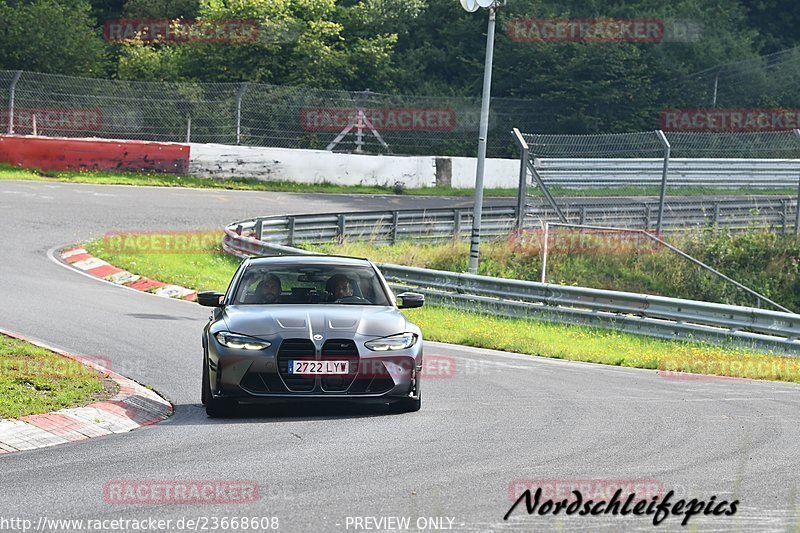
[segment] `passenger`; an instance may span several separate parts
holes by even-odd
[[[256,290],[256,294],[258,298],[259,303],[265,303],[269,304],[278,302],[280,298],[282,291],[280,278],[273,274],[269,274],[259,284]]]

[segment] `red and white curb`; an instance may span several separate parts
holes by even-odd
[[[118,394],[110,399],[82,407],[62,409],[51,413],[25,416],[17,420],[0,420],[0,454],[35,449],[117,433],[123,433],[164,420],[173,414],[172,404],[151,390],[106,368],[93,359],[70,354],[37,341],[0,329],[2,334],[28,342],[89,366],[116,382],[119,387]]]
[[[160,296],[191,301],[196,300],[197,294],[195,290],[176,285],[171,285],[155,280],[139,276],[114,266],[90,254],[84,248],[77,247],[64,250],[60,253],[61,259],[68,264],[88,274],[119,285]]]

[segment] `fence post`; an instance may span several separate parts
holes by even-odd
[[[546,283],[546,273],[548,253],[549,222],[545,221],[544,224],[544,239],[542,251],[542,264],[541,279],[541,283]]]
[[[517,194],[516,216],[515,229],[518,231],[522,229],[524,224],[525,210],[525,202],[527,194],[527,163],[529,156],[529,149],[528,145],[517,128],[513,128],[512,132],[519,147],[521,152],[520,159],[519,184]]]
[[[15,92],[16,86],[21,76],[22,71],[17,71],[14,76],[11,82],[9,89],[8,119],[8,134],[14,134],[14,120],[15,98]]]
[[[788,229],[788,220],[789,216],[788,211],[788,199],[781,199],[781,210],[782,228],[781,233],[785,235]]]
[[[657,135],[664,148],[664,161],[662,171],[662,179],[657,222],[657,227],[656,229],[657,235],[661,235],[662,231],[664,210],[670,156],[671,148],[670,144],[662,130],[656,130]]]
[[[236,144],[239,145],[241,140],[241,104],[243,96],[248,85],[247,80],[241,84],[236,100]]]
[[[191,117],[187,115],[187,128],[186,139],[186,143],[190,143],[191,133]]]
[[[796,199],[796,203],[795,232],[796,235],[800,235],[800,177],[798,177],[798,191]],[[795,129],[794,132],[799,142],[800,140],[800,129]]]

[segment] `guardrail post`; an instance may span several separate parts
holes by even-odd
[[[244,93],[248,85],[247,80],[241,84],[240,89],[237,95],[236,102],[236,144],[239,145],[241,138],[241,104]]]
[[[398,225],[399,219],[399,214],[396,210],[392,212],[392,224],[390,236],[390,242],[393,246],[396,242],[397,238]]]
[[[581,206],[580,209],[579,220],[579,224],[582,224],[581,225],[585,224],[587,211],[587,207],[585,206]]]
[[[17,71],[14,76],[11,82],[9,89],[8,119],[8,134],[14,134],[14,120],[15,98],[15,92],[16,86],[21,76],[22,71]]]
[[[720,203],[718,202],[714,202],[714,209],[713,214],[712,225],[715,226],[718,224],[720,215]]]
[[[345,214],[339,214],[337,218],[337,240],[340,244],[344,241],[345,233],[345,227],[346,221]]]
[[[461,221],[462,215],[460,209],[454,209],[454,223],[453,236],[454,240],[459,240],[461,236]]]
[[[656,231],[659,236],[662,232],[664,209],[668,175],[669,164],[671,149],[670,144],[662,130],[656,130],[657,135],[664,148],[664,159],[662,171],[662,179],[659,203],[659,208]]]
[[[258,218],[255,223],[254,228],[254,238],[257,240],[263,240],[262,237],[262,229],[263,223],[262,219]]]
[[[287,246],[294,246],[295,221],[295,217],[291,215],[288,219],[288,223]]]
[[[651,223],[651,208],[650,204],[645,203],[644,206],[645,207],[644,214],[644,228],[645,230],[649,230]]]

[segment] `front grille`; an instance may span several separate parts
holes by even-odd
[[[315,360],[315,346],[310,340],[304,339],[286,339],[282,343],[278,351],[277,362],[279,372],[289,390],[300,392],[309,392],[313,390],[315,383],[315,379],[313,376],[309,377],[288,373],[288,360]]]
[[[322,360],[326,360],[349,361],[348,374],[323,376],[321,382],[323,390],[340,392],[346,390],[350,386],[358,372],[359,366],[359,355],[356,345],[352,340],[342,339],[334,339],[326,341],[322,348],[321,357]]]

